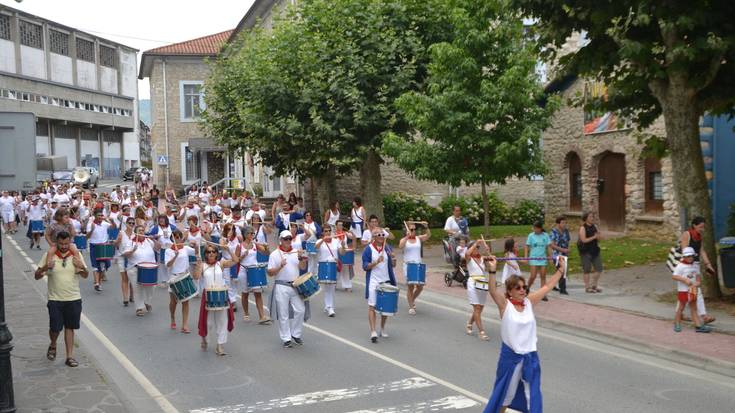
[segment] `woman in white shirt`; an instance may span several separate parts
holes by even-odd
[[[403,265],[404,277],[407,277],[407,263],[422,263],[422,243],[427,241],[431,235],[431,231],[426,224],[426,233],[418,236],[416,234],[416,223],[411,223],[407,224],[408,234],[399,241],[399,248],[403,250]],[[420,284],[407,284],[407,298],[409,306],[409,315],[416,315],[415,301],[422,292],[424,285]]]
[[[558,260],[557,271],[545,285],[529,294],[528,285],[523,277],[512,275],[505,281],[505,294],[498,291],[494,282],[489,284],[490,295],[498,307],[501,320],[501,335],[502,343],[494,387],[484,413],[505,412],[508,407],[519,411],[542,412],[542,398],[540,386],[541,375],[540,364],[537,352],[537,340],[536,323],[533,307],[541,302],[543,298],[556,285],[563,274],[567,264],[566,257],[560,256]],[[490,256],[486,261],[490,274],[496,273],[497,263],[495,257]]]
[[[364,208],[360,197],[354,197],[352,204],[353,206],[351,210],[351,224],[350,229],[357,239],[361,239],[363,234],[362,233],[364,229],[366,217],[366,213]],[[357,243],[354,247],[357,248]]]
[[[339,239],[332,237],[332,226],[325,226],[322,230],[322,238],[316,242],[317,256],[317,261],[320,263],[324,262],[336,264],[339,254],[344,254],[344,249]],[[336,287],[336,279],[335,282],[322,283],[321,287],[323,291],[324,299],[324,311],[330,317],[335,317],[334,304],[334,298]]]
[[[474,242],[467,250],[465,254],[469,276],[466,289],[469,302],[473,309],[466,326],[466,333],[471,336],[473,332],[473,325],[476,325],[478,329],[478,337],[485,341],[489,340],[483,327],[481,315],[486,303],[488,284],[488,280],[485,262],[488,256],[481,256],[479,248],[481,246],[488,251],[490,250],[484,240],[481,239]]]
[[[239,277],[235,280],[231,280],[234,290],[240,292],[244,314],[242,319],[246,322],[250,321],[249,314],[249,293],[253,291],[255,298],[256,306],[259,316],[259,324],[263,325],[267,325],[271,323],[271,319],[265,314],[263,303],[262,294],[263,288],[259,287],[249,288],[247,281],[247,268],[256,266],[258,265],[257,256],[258,252],[264,254],[268,253],[266,245],[256,243],[254,239],[254,231],[252,227],[245,227],[243,230],[243,240],[235,251],[236,259],[239,263]]]
[[[198,261],[193,272],[195,277],[201,277],[202,283],[204,287],[199,316],[198,330],[199,334],[202,339],[201,346],[203,350],[207,349],[207,340],[208,334],[211,330],[216,334],[217,340],[216,354],[220,356],[227,355],[223,347],[227,340],[228,332],[234,328],[233,319],[234,321],[233,307],[231,303],[228,309],[219,311],[208,311],[206,308],[206,290],[215,288],[219,289],[227,287],[225,269],[236,263],[230,260],[224,259],[217,261],[218,253],[216,247],[210,244],[207,244],[204,251],[205,255],[205,262]]]
[[[324,212],[324,217],[322,222],[325,223],[325,226],[330,226],[334,232],[336,229],[336,223],[340,217],[340,209],[339,211],[340,206],[338,201],[334,201],[330,204],[330,208]]]
[[[165,251],[164,263],[173,278],[189,272],[189,256],[196,256],[200,262],[199,254],[191,247],[184,244],[184,234],[179,230],[174,230],[172,235],[174,243]],[[175,318],[175,314],[178,301],[170,286],[169,293],[170,299],[169,306],[171,323],[170,328],[175,331],[177,327]],[[182,321],[181,332],[187,334],[191,333],[188,326],[189,310],[189,300],[182,302]],[[198,280],[199,276],[193,276],[194,280]]]
[[[137,279],[139,270],[137,265],[143,263],[156,263],[156,254],[160,247],[158,242],[144,236],[145,227],[139,225],[134,228],[135,235],[124,248],[123,254],[128,260],[128,267],[127,269],[129,277]],[[136,305],[136,315],[141,317],[152,310],[152,306],[153,290],[156,286],[148,285],[142,285],[136,282],[136,295],[138,298]]]

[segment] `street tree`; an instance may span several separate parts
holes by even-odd
[[[608,99],[589,103],[600,109],[619,112],[635,121],[639,129],[644,130],[662,115],[666,133],[663,142],[671,158],[676,199],[688,217],[702,215],[710,222],[704,237],[704,248],[711,257],[715,256],[711,205],[700,145],[698,122],[703,113],[732,113],[735,95],[735,26],[732,22],[735,3],[725,0],[684,1],[628,0],[593,2],[578,0],[511,0],[512,4],[527,16],[537,19],[536,27],[549,60],[557,62],[563,72],[603,81],[608,87]],[[562,56],[559,52],[569,37],[576,33],[586,36],[588,43],[577,50]],[[708,275],[704,277],[705,294],[709,297],[721,296],[718,276]],[[648,142],[656,143],[652,136]]]
[[[423,90],[408,92],[398,99],[397,106],[412,128],[408,137],[392,134],[383,142],[383,150],[401,167],[417,178],[449,184],[454,186],[480,184],[483,201],[485,233],[489,233],[489,206],[487,188],[488,183],[504,184],[509,177],[526,177],[544,172],[539,142],[541,133],[548,125],[558,100],[550,99],[544,107],[539,105],[543,91],[535,70],[537,60],[520,16],[507,7],[507,2],[500,0],[485,1],[461,0],[453,2],[454,7],[450,15],[452,41],[434,44],[430,48],[427,84]]]

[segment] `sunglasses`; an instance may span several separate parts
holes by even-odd
[[[385,235],[381,233],[379,234],[374,234],[373,237],[384,237]]]
[[[215,250],[208,250],[204,252],[207,254],[213,253],[217,253],[217,251]]]
[[[517,285],[512,289],[515,290],[526,290],[526,286],[524,285]]]
[[[291,237],[285,237],[280,239],[283,239],[281,240],[292,241],[293,238]]]

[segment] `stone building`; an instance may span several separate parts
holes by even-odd
[[[0,111],[34,113],[37,122],[35,142],[36,155],[65,156],[68,169],[79,165],[97,168],[103,177],[118,177],[123,169],[139,165],[137,85],[137,58],[136,49],[0,4]]]
[[[674,194],[670,159],[646,158],[643,154],[643,145],[639,143],[635,131],[623,120],[610,113],[589,114],[580,107],[565,104],[569,99],[581,95],[591,96],[595,93],[604,93],[604,86],[572,77],[568,77],[551,83],[547,88],[548,92],[558,92],[565,103],[555,115],[552,126],[543,133],[544,158],[549,169],[544,181],[544,193],[547,224],[553,223],[556,216],[566,216],[574,229],[579,224],[583,211],[591,211],[604,229],[643,238],[675,239],[680,227],[679,211]],[[665,136],[663,119],[659,118],[646,132],[659,136]]]

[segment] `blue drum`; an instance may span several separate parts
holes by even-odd
[[[108,231],[108,237],[110,241],[116,240],[119,234],[120,230],[118,227],[112,228],[114,227],[109,227],[107,233]]]
[[[346,249],[344,255],[340,255],[340,259],[343,265],[354,265],[354,260],[355,256],[354,249]]]
[[[249,289],[260,288],[268,285],[266,272],[267,264],[261,264],[256,266],[250,266],[246,267],[247,277],[247,286]]]
[[[424,285],[426,277],[426,264],[417,262],[407,262],[406,265],[406,272],[407,284]]]
[[[145,286],[154,286],[158,284],[158,263],[148,263],[141,263],[136,265],[137,271],[137,284]]]
[[[230,266],[229,270],[231,279],[238,279],[239,277],[239,271],[241,266],[238,264]]]
[[[318,279],[320,283],[331,284],[336,283],[337,277],[337,262],[318,262]]]
[[[178,302],[185,302],[196,296],[198,292],[194,281],[192,277],[189,273],[183,273],[178,275],[177,275],[169,280],[169,287],[171,292],[175,295]]]
[[[398,313],[398,304],[399,288],[387,283],[383,283],[378,286],[376,294],[376,304],[375,309],[384,316],[392,316]]]
[[[309,273],[305,273],[297,278],[292,285],[298,292],[304,301],[308,301],[309,299],[320,291],[320,287],[316,276]]]
[[[209,311],[219,311],[224,310],[229,308],[228,288],[212,288],[206,290],[205,294],[206,304],[206,309]]]
[[[45,229],[44,224],[42,220],[34,220],[30,221],[31,232],[34,233],[43,233]]]
[[[74,239],[74,243],[77,249],[82,250],[88,249],[87,248],[87,237],[84,235],[75,235]]]
[[[305,249],[309,255],[315,255],[317,254],[316,245],[316,240],[311,240],[313,241],[306,241],[305,245]]]
[[[263,263],[267,264],[269,260],[269,255],[267,254],[261,253],[259,250],[256,255],[256,259],[258,263]]]
[[[220,243],[221,237],[217,235],[211,235],[211,242],[214,243],[218,244]]]

